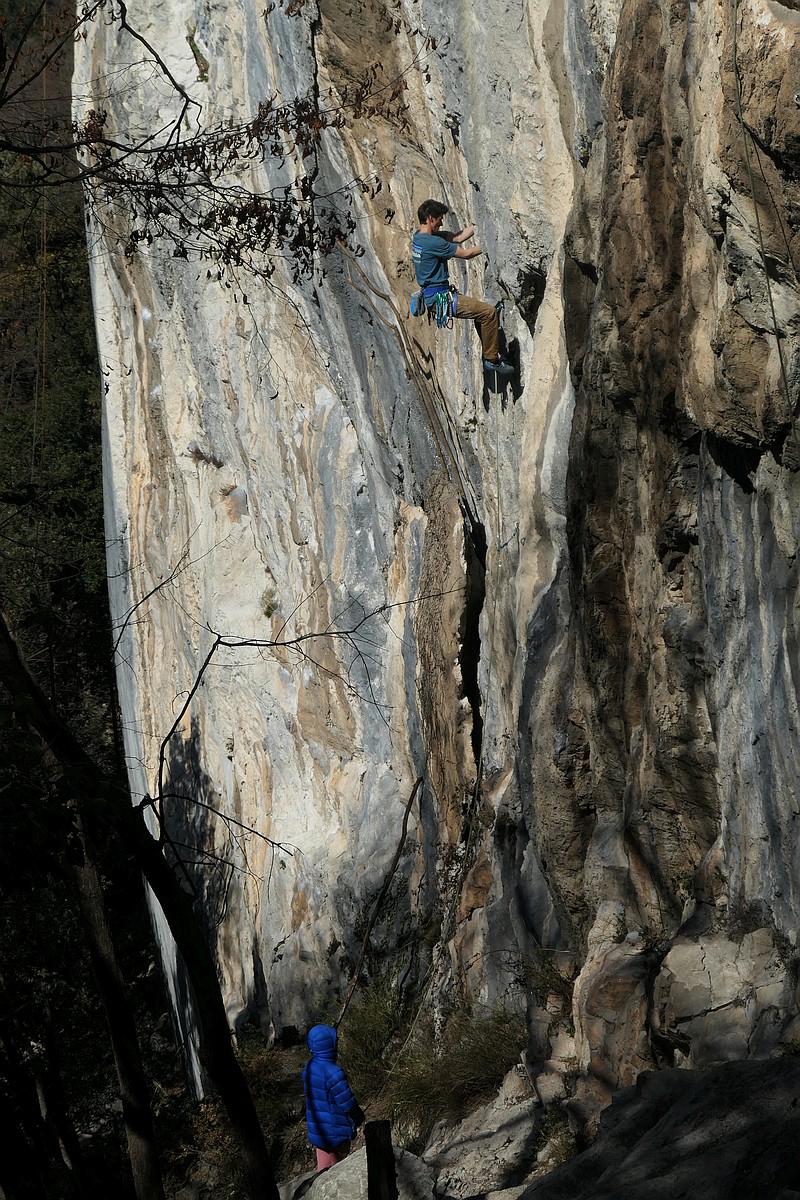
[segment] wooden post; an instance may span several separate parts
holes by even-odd
[[[396,1179],[395,1162],[391,1138],[391,1126],[388,1120],[366,1122],[365,1129],[368,1184],[368,1200],[398,1200],[398,1191]]]

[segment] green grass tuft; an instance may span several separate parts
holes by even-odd
[[[506,1074],[516,1064],[528,1041],[524,1015],[504,1006],[491,1010],[461,1011],[452,1015],[437,1045],[430,1020],[415,1021],[415,1011],[403,1005],[391,980],[383,977],[361,990],[349,1011],[341,1032],[341,1057],[355,1093],[370,1119],[390,1118],[395,1139],[410,1149],[420,1150],[438,1120],[458,1120],[496,1093]]]
[[[440,1046],[436,1047],[430,1030],[421,1033],[399,1061],[389,1080],[386,1091],[387,1106],[399,1137],[411,1148],[424,1146],[433,1127],[441,1119],[458,1120],[495,1095],[508,1071],[517,1063],[528,1040],[524,1017],[519,1013],[503,1007],[473,1013],[456,1013],[449,1022]]]

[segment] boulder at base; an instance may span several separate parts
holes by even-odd
[[[279,1184],[280,1200],[368,1200],[366,1149],[362,1146],[342,1162],[318,1174],[310,1174]],[[406,1151],[395,1149],[395,1161],[398,1192],[398,1200],[433,1200],[433,1176],[422,1160]]]
[[[525,1181],[535,1166],[543,1108],[533,1093],[524,1071],[517,1066],[506,1077],[498,1095],[493,1101],[472,1113],[456,1127],[440,1126],[425,1149],[424,1158],[436,1177],[436,1195],[451,1200],[464,1200],[478,1193],[494,1193]]]
[[[591,1148],[523,1191],[521,1200],[642,1200],[673,1200],[700,1196],[707,1200],[800,1200],[800,1059],[784,1058],[776,1060],[726,1063],[703,1074],[679,1068],[641,1075],[636,1085],[620,1091],[602,1115],[597,1141]]]

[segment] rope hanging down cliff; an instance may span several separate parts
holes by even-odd
[[[406,336],[400,312],[389,294],[375,287],[361,266],[345,245],[341,244],[339,248],[359,274],[365,286],[360,287],[351,274],[349,278],[349,285],[365,299],[376,319],[390,331],[396,338],[411,381],[417,393],[429,429],[439,456],[460,496],[465,515],[473,528],[477,523],[474,501],[462,463],[457,437],[457,428],[441,391],[435,388],[432,379],[424,373]],[[387,319],[381,310],[383,305],[394,313],[395,321]],[[440,407],[448,420],[443,421],[439,412]],[[372,297],[381,302],[381,306],[374,303]]]
[[[499,579],[502,553],[519,534],[519,521],[515,522],[514,528],[508,539],[502,540],[503,526],[500,462],[500,422],[501,408],[498,404],[495,408],[495,433],[494,456],[495,491],[495,550],[491,586],[491,610],[487,622],[488,642],[485,655],[486,671],[485,701],[491,696],[498,600],[500,592]],[[482,778],[486,738],[484,732],[481,738],[476,767],[475,783],[469,808],[466,814],[463,829],[463,857],[456,885],[453,889],[453,895],[442,923],[442,928],[445,940],[451,935],[460,888],[471,864],[471,858],[480,826],[478,815],[482,790]],[[497,311],[502,312],[502,304]]]
[[[340,249],[358,273],[365,286],[361,288],[351,274],[349,283],[366,300],[375,316],[396,337],[410,377],[418,393],[423,411],[441,457],[458,488],[466,517],[474,529],[478,523],[468,492],[467,480],[459,460],[460,455],[455,448],[439,416],[437,404],[427,378],[420,369],[412,348],[408,342],[401,316],[391,296],[374,285],[356,259],[343,244]],[[497,610],[500,555],[520,533],[518,521],[508,539],[502,540],[499,431],[500,409],[498,405],[496,419],[494,465],[496,497],[495,559],[491,616],[488,621],[489,641],[485,658],[487,665],[486,696],[491,689],[493,652]],[[476,817],[480,799],[485,739],[481,738],[476,764],[476,777],[470,805],[463,828],[464,872],[472,849],[477,826]],[[499,342],[502,304],[490,309],[497,324]],[[454,910],[452,901],[446,911],[443,926],[450,924]],[[389,308],[396,318],[394,322],[384,316],[381,307]],[[439,401],[449,418],[449,409],[440,391]],[[382,305],[374,304],[372,296]],[[494,363],[486,367],[494,370]]]

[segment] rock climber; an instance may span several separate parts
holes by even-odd
[[[429,309],[435,306],[437,293],[448,292],[454,295],[453,315],[457,318],[473,319],[481,341],[485,370],[505,376],[513,375],[513,368],[500,354],[498,310],[490,304],[459,293],[449,283],[447,262],[450,258],[471,259],[484,253],[478,245],[468,248],[462,244],[474,237],[476,227],[468,225],[455,234],[441,231],[442,221],[449,211],[447,205],[432,199],[423,202],[418,209],[419,227],[412,240],[412,255],[418,286],[424,290],[425,302]]]
[[[364,1123],[365,1117],[353,1095],[344,1071],[337,1063],[337,1032],[332,1026],[316,1025],[308,1032],[307,1043],[312,1057],[306,1064],[302,1073],[306,1104],[306,1120],[309,1140],[316,1150],[318,1172],[341,1161],[349,1154],[352,1140],[358,1127]]]

